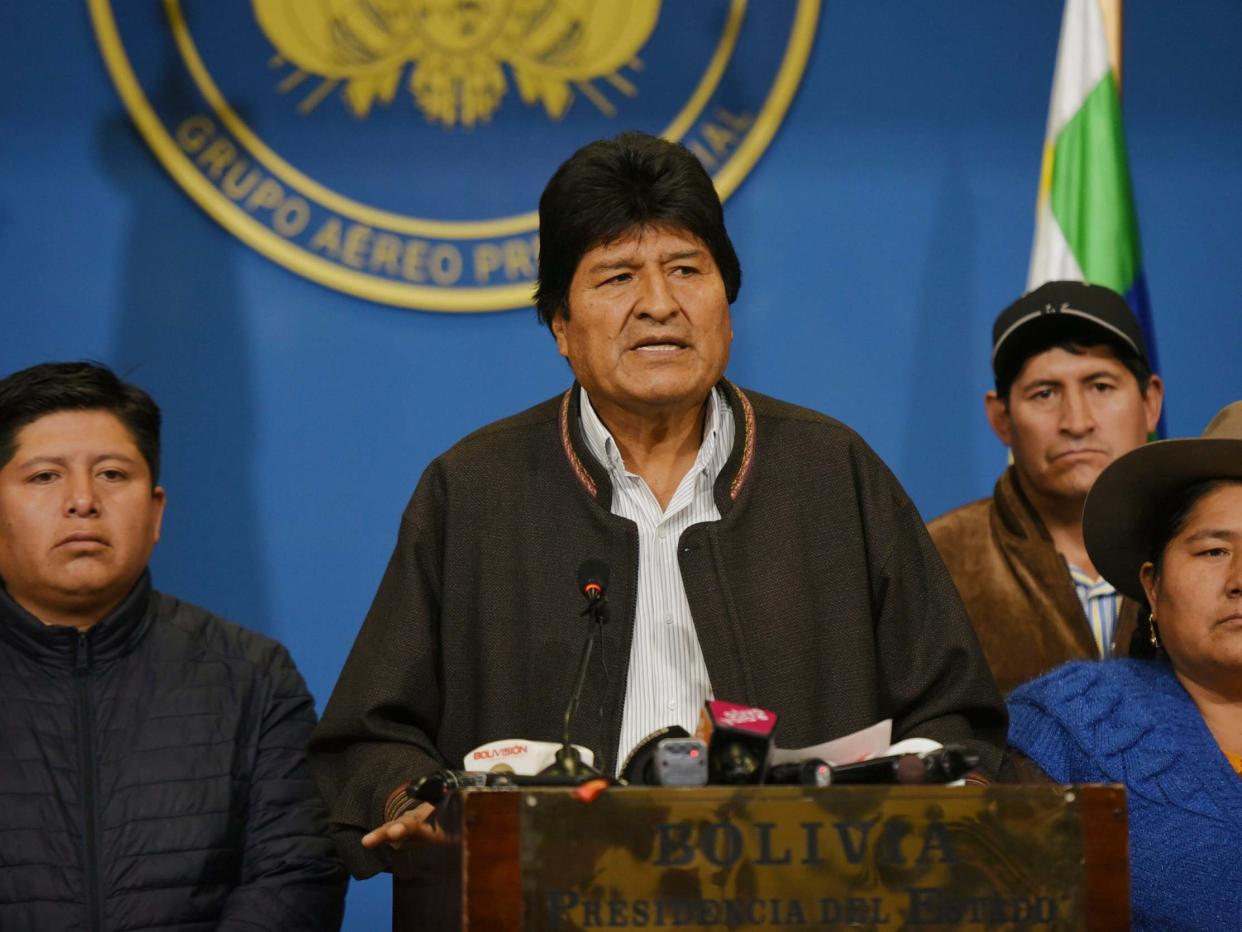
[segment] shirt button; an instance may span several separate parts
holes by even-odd
[[[671,700],[667,702],[667,707],[670,711],[674,710],[676,705],[675,701]]]
[[[673,625],[673,619],[671,615],[665,615],[664,621],[666,625]]]
[[[660,528],[657,535],[660,540],[664,540],[667,536],[667,532],[665,528]]]

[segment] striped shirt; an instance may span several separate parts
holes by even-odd
[[[1082,606],[1101,658],[1106,659],[1112,656],[1113,641],[1122,597],[1104,578],[1093,579],[1084,570],[1067,563],[1077,595]]]
[[[714,483],[731,453],[736,430],[732,413],[718,388],[709,395],[702,442],[694,464],[682,479],[665,510],[641,477],[627,470],[613,438],[592,407],[584,389],[581,395],[581,420],[587,448],[608,471],[613,487],[611,513],[635,521],[639,536],[639,564],[637,604],[616,768],[618,772],[629,753],[656,729],[678,724],[692,734],[697,730],[700,710],[711,694],[711,686],[677,561],[677,545],[682,532],[694,524],[721,519],[713,494]]]

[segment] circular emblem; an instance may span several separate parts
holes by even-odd
[[[697,0],[693,3],[632,0],[262,0],[213,4],[166,0],[160,4],[89,0],[91,15],[107,68],[133,120],[165,168],[202,208],[247,244],[295,273],[356,296],[395,305],[442,311],[489,311],[532,304],[538,252],[537,200],[552,170],[580,145],[630,129],[644,130],[686,144],[710,171],[723,198],[730,196],[770,142],[800,81],[815,33],[820,0]]]

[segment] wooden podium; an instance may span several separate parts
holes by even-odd
[[[975,787],[785,787],[611,788],[589,803],[561,789],[470,790],[448,798],[439,818],[451,842],[398,853],[394,865],[394,930],[575,930],[597,928],[741,929],[922,928],[1126,929],[1130,925],[1125,794],[1121,787],[1027,785]]]

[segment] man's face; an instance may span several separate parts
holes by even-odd
[[[16,435],[16,452],[0,471],[0,576],[12,597],[35,616],[48,623],[74,623],[81,627],[98,621],[128,593],[144,569],[158,539],[165,499],[163,488],[153,488],[149,468],[126,427],[110,412],[88,410],[51,413],[23,427]]]
[[[1060,348],[1051,348],[1028,359],[1011,386],[1007,411],[1003,401],[990,392],[987,401],[989,420],[1000,439],[1010,447],[1023,488],[1037,499],[1082,500],[1102,470],[1115,459],[1143,443],[1158,421],[1162,398],[1162,383],[1153,375],[1145,398],[1135,378],[1108,346],[1093,346],[1075,354]]]
[[[707,246],[687,231],[652,228],[588,251],[579,262],[569,289],[569,317],[554,316],[552,327],[559,349],[602,416],[609,407],[648,416],[700,406],[726,368],[732,336],[729,306],[722,277]]]

